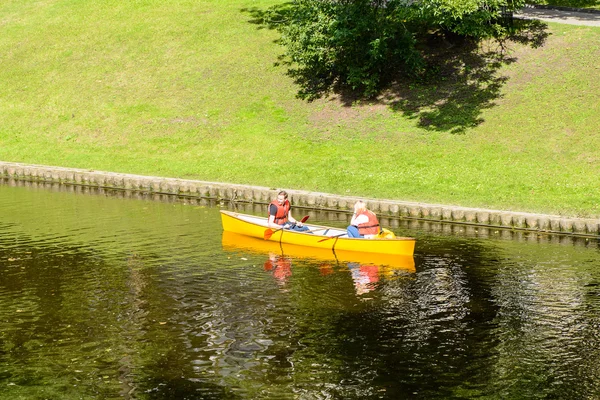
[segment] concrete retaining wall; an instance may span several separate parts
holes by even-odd
[[[68,185],[76,185],[179,196],[184,196],[237,202],[267,204],[277,195],[279,189],[254,186],[146,176],[77,169],[4,162],[0,162],[0,176],[19,180],[51,182]],[[458,223],[477,226],[505,228],[597,237],[600,233],[600,219],[569,218],[558,216],[528,213],[471,208],[390,200],[363,199],[368,203],[368,207],[382,217]],[[284,189],[288,192],[293,206],[310,209],[350,212],[357,197],[340,196],[324,193]]]

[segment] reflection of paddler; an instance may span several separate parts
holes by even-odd
[[[366,264],[362,265],[358,263],[348,263],[348,264],[357,294],[363,294],[373,290],[376,283],[379,282],[379,266]]]
[[[292,264],[290,259],[286,257],[270,253],[269,258],[264,264],[264,270],[272,272],[273,277],[277,279],[279,283],[284,284],[286,283],[288,279],[292,274],[291,266]]]
[[[331,264],[327,263],[324,263],[319,266],[319,267],[320,274],[323,276],[329,275],[333,273],[334,272],[333,267]]]

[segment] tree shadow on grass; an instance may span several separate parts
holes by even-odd
[[[261,9],[257,7],[242,8],[240,12],[247,14],[252,18],[247,22],[258,25],[258,29],[276,29],[278,25],[286,23],[290,18],[292,10],[292,3],[288,2],[276,5],[275,5],[266,9]]]
[[[547,23],[535,20],[513,20],[509,28],[511,33],[507,40],[490,42],[484,45],[441,34],[431,35],[420,46],[428,68],[416,78],[403,75],[391,78],[377,97],[366,99],[333,79],[329,82],[315,81],[314,77],[293,66],[281,56],[276,65],[287,67],[287,73],[299,87],[299,96],[309,101],[334,95],[343,105],[349,107],[356,104],[385,105],[411,119],[417,120],[418,126],[427,130],[461,134],[483,122],[482,112],[496,105],[496,101],[501,98],[502,89],[508,79],[500,73],[502,67],[518,60],[507,55],[510,43],[517,43],[534,48],[542,46],[548,36]],[[251,23],[257,24],[261,28],[276,29],[277,25],[267,21],[280,21],[284,23],[289,17],[289,8],[285,4],[265,11],[255,8],[242,10],[252,17]]]
[[[508,42],[489,41],[485,43],[466,42],[449,44],[446,38],[432,36],[427,44],[424,53],[428,68],[424,74],[416,78],[397,79],[382,94],[377,100],[388,105],[394,110],[403,113],[407,118],[418,120],[418,126],[426,130],[447,132],[455,134],[462,134],[469,128],[475,127],[483,122],[482,113],[485,109],[493,108],[502,95],[502,89],[509,79],[500,72],[503,66],[516,62],[516,58],[508,56]],[[534,48],[542,46],[548,36],[546,24],[539,21],[515,21],[518,27],[511,36],[510,41],[530,46]],[[352,99],[348,98],[346,104]]]

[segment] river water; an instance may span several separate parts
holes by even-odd
[[[552,236],[405,221],[391,223],[396,234],[417,237],[414,264],[394,267],[370,263],[306,258],[297,255],[281,258],[275,251],[256,249],[222,236],[219,209],[235,206],[184,199],[46,186],[2,181],[0,185],[0,399],[445,399],[600,398],[600,253],[596,239]],[[345,227],[343,214],[310,212],[311,222]],[[243,206],[241,211],[260,214],[265,206]]]

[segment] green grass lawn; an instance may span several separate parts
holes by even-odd
[[[599,184],[600,168],[600,138],[597,117],[600,113],[600,28],[549,24],[547,42],[537,50],[512,44],[509,64],[479,63],[437,80],[393,89],[375,103],[354,103],[336,97],[308,102],[296,98],[297,88],[276,61],[282,50],[275,42],[277,34],[254,23],[249,8],[263,9],[277,2],[270,0],[144,0],[128,1],[52,0],[6,0],[0,4],[0,160],[317,191],[348,195],[581,216],[600,216]]]

